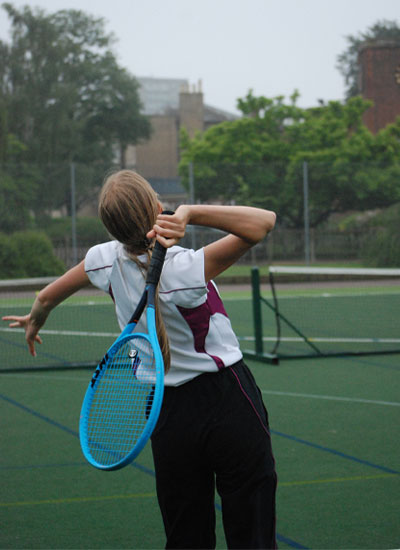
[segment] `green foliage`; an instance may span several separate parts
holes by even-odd
[[[267,202],[271,206],[277,204],[279,181],[289,148],[296,144],[288,143],[288,134],[284,132],[288,121],[295,123],[303,118],[303,110],[295,106],[296,94],[292,97],[291,105],[285,105],[282,97],[272,99],[264,98],[255,98],[250,91],[246,98],[237,102],[246,117],[217,125],[190,141],[184,135],[181,144],[182,153],[180,167],[180,173],[183,179],[183,184],[187,183],[186,175],[189,162],[195,162],[196,198],[205,201],[219,198],[230,199],[234,198],[239,201],[261,206]]]
[[[400,267],[400,249],[399,245],[400,239],[400,202],[387,209],[379,215],[372,219],[370,226],[369,237],[366,241],[361,253],[367,265],[378,267]]]
[[[25,229],[29,227],[32,222],[30,210],[36,186],[34,182],[24,172],[23,167],[19,167],[18,172],[14,170],[14,176],[4,172],[0,167],[0,231],[8,233],[21,229]]]
[[[22,258],[15,242],[11,240],[9,236],[2,233],[0,233],[0,278],[3,279],[24,277],[25,273]]]
[[[6,2],[3,7],[11,22],[11,43],[0,42],[0,159],[6,166],[36,165],[35,185],[41,191],[31,203],[31,209],[39,216],[69,204],[70,162],[88,166],[89,177],[82,178],[76,185],[78,204],[86,199],[92,192],[95,171],[103,173],[113,163],[115,145],[123,151],[127,144],[134,144],[150,135],[148,118],[141,115],[137,81],[119,66],[112,50],[114,36],[106,32],[104,20],[90,16],[79,10],[63,10],[48,14],[40,9],[31,9],[28,5],[19,9]]]
[[[281,220],[290,227],[302,227],[304,211],[303,198],[303,170],[305,161],[308,168],[310,224],[315,227],[327,220],[332,213],[386,206],[400,199],[400,189],[398,185],[400,150],[400,119],[374,136],[362,123],[362,115],[371,103],[359,97],[352,98],[345,104],[335,101],[314,109],[302,109],[296,106],[297,93],[293,95],[287,105],[282,98],[255,98],[250,91],[245,99],[239,100],[238,104],[245,116],[240,119],[215,126],[191,140],[184,133],[181,137],[181,154],[180,172],[184,185],[188,182],[188,166],[191,161],[194,167],[195,198],[204,201],[233,201],[276,210]]]
[[[381,20],[383,21],[378,21],[364,32],[360,33],[356,36],[350,35],[346,37],[348,44],[348,48],[337,57],[337,67],[344,78],[347,87],[346,92],[347,99],[360,94],[359,83],[359,72],[358,57],[359,49],[364,45],[373,44],[382,40],[393,42],[400,44],[400,27],[396,21]]]
[[[79,217],[77,220],[77,232],[78,236],[82,242],[86,242],[92,244],[104,242],[110,239],[109,235],[99,218]]]
[[[76,220],[76,229],[78,244],[91,246],[95,244],[109,240],[108,234],[99,218],[91,217],[78,217]],[[43,219],[40,225],[41,229],[50,239],[55,246],[66,241],[71,242],[72,226],[71,218],[67,218],[51,218]]]
[[[0,233],[0,278],[10,278],[33,277],[60,275],[64,272],[65,267],[61,261],[55,257],[50,239],[44,233],[33,231],[21,231],[8,236]]]
[[[25,276],[32,277],[59,275],[65,271],[65,266],[54,254],[51,242],[46,235],[33,231],[25,232],[17,232],[12,236],[12,240],[16,245],[22,257],[25,272]]]
[[[150,137],[151,127],[149,119],[140,114],[141,105],[139,100],[137,80],[124,70],[115,65],[109,69],[109,78],[103,85],[102,96],[99,100],[97,111],[90,120],[87,139],[98,139],[101,135],[106,142],[115,142],[119,147],[119,162],[121,167],[125,167],[125,152],[128,145],[134,145]]]

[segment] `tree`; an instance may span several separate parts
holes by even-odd
[[[28,6],[19,11],[10,4],[2,4],[12,22],[12,42],[9,47],[8,64],[6,75],[6,81],[3,86],[7,91],[7,104],[9,115],[9,129],[28,146],[24,161],[51,163],[67,159],[84,160],[86,150],[82,138],[82,131],[91,113],[95,92],[102,79],[96,66],[103,70],[104,58],[108,53],[111,37],[104,34],[102,20],[95,20],[78,11],[61,11],[49,16],[41,10],[32,11]]]
[[[364,32],[360,33],[356,36],[349,35],[347,38],[348,46],[346,50],[337,57],[337,67],[345,79],[346,89],[346,98],[348,99],[360,94],[359,83],[359,76],[358,53],[361,46],[378,42],[383,40],[393,42],[400,44],[400,28],[396,21],[381,20],[383,21],[378,21]]]
[[[191,141],[183,131],[181,142],[181,155],[180,172],[185,180],[188,162],[195,162],[196,190],[196,198],[205,201],[220,198],[234,198],[238,201],[250,201],[254,205],[262,205],[269,200],[270,207],[276,203],[277,197],[275,186],[280,177],[290,144],[283,136],[289,121],[297,121],[304,116],[303,110],[296,106],[297,92],[292,96],[290,105],[285,105],[283,97],[274,98],[254,97],[251,90],[246,97],[238,100],[238,106],[246,117],[233,121],[229,121],[213,126],[203,134],[199,134]]]
[[[400,120],[374,136],[362,123],[362,115],[371,103],[359,97],[353,98],[344,105],[336,100],[314,109],[302,109],[296,106],[297,94],[286,104],[283,98],[255,98],[251,92],[238,104],[245,116],[240,119],[215,126],[191,140],[184,133],[181,142],[182,150],[180,168],[183,181],[187,183],[188,164],[193,161],[195,178],[196,198],[203,201],[235,201],[255,206],[274,209],[289,227],[303,227],[303,162],[308,164],[310,196],[310,225],[315,228],[335,212],[388,205],[400,199],[397,173],[399,168],[400,148]]]
[[[12,232],[30,227],[32,222],[31,209],[33,203],[38,192],[37,181],[38,171],[33,168],[26,170],[25,166],[14,163],[6,168],[4,163],[0,163],[0,232]],[[1,159],[7,156],[10,158],[22,152],[27,148],[12,134],[6,134],[4,130],[0,143],[0,149]]]
[[[125,70],[115,66],[110,69],[109,77],[102,90],[102,95],[98,102],[97,113],[93,115],[90,121],[88,139],[101,135],[106,142],[118,144],[119,162],[121,167],[126,167],[126,150],[129,145],[135,145],[150,137],[151,127],[149,119],[140,114],[141,106],[138,93],[138,82]]]
[[[364,244],[361,253],[366,264],[376,267],[400,267],[400,249],[398,245],[400,237],[400,226],[399,222],[400,216],[400,202],[379,213],[365,224],[368,226],[364,229],[369,232],[369,237]]]
[[[2,5],[11,20],[11,44],[0,43],[0,91],[0,135],[13,135],[24,145],[24,149],[12,154],[0,146],[3,163],[42,167],[40,175],[35,174],[41,194],[31,205],[36,212],[47,212],[69,203],[69,163],[73,162],[92,167],[101,166],[102,171],[113,163],[115,144],[122,148],[149,135],[149,123],[141,113],[137,81],[118,65],[112,50],[114,36],[106,32],[103,19],[94,18],[76,10],[63,10],[50,14],[38,9],[33,10],[27,6],[19,10],[8,3]],[[77,184],[78,201],[92,194],[93,178],[96,168]]]

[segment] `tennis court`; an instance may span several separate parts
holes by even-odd
[[[279,366],[248,361],[262,391],[268,408],[279,481],[277,530],[280,548],[390,549],[400,547],[400,528],[398,517],[400,506],[400,354],[368,356],[282,360]],[[78,369],[38,370],[14,370],[29,366],[29,356],[20,352],[24,345],[22,335],[1,330],[2,368],[1,381],[1,457],[0,470],[2,491],[0,548],[162,548],[164,544],[163,528],[156,500],[152,459],[148,446],[133,465],[116,472],[99,472],[85,463],[80,450],[78,436],[79,411],[91,371]],[[87,296],[85,307],[73,301],[59,309],[61,317],[51,316],[39,358],[40,366],[48,367],[55,362],[60,366],[77,362],[91,362],[96,354],[101,353],[118,330],[112,315],[112,305],[99,296]],[[225,293],[227,309],[245,347],[253,342],[252,311],[249,290]],[[220,509],[217,501],[218,548],[225,548]],[[31,296],[17,297],[22,310],[31,302]],[[3,300],[1,314],[5,315],[5,308],[17,305]],[[87,338],[88,318],[94,335]],[[263,322],[266,328],[270,322],[266,314]],[[397,323],[394,317],[389,326]]]

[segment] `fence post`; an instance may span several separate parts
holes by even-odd
[[[78,262],[77,253],[77,246],[76,223],[76,202],[75,183],[76,185],[75,178],[75,164],[71,162],[70,167],[70,178],[71,200],[71,220],[72,242],[72,264],[76,266]]]
[[[190,161],[189,166],[189,198],[190,204],[195,204],[195,200],[194,179],[193,163],[194,162]],[[192,249],[196,250],[196,231],[195,226],[191,225],[191,243]]]
[[[310,237],[309,214],[309,196],[308,173],[308,164],[305,160],[303,163],[303,190],[304,212],[304,243],[305,259],[306,265],[310,265]]]
[[[260,292],[260,284],[259,271],[258,267],[252,267],[251,274],[252,293],[253,317],[255,340],[255,351],[256,355],[261,356],[263,355],[262,321],[261,305]]]

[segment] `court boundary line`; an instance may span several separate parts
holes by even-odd
[[[317,337],[307,337],[307,341],[323,343],[380,343],[385,344],[396,343],[396,344],[400,343],[400,338],[394,338],[356,337],[352,338],[342,337]],[[39,332],[44,335],[89,337],[118,337],[120,333],[112,332],[84,331],[65,330],[53,329],[43,329]],[[0,327],[0,333],[12,333],[16,334],[25,332],[24,329],[4,327]],[[304,339],[299,337],[282,337],[281,342],[304,342]],[[255,336],[238,336],[238,340],[251,342],[255,341]],[[263,336],[263,341],[267,342],[276,341],[276,336]]]
[[[375,405],[400,407],[400,402],[395,402],[351,397],[333,396],[321,394],[313,394],[272,390],[259,389],[263,395],[271,395],[304,398],[343,402],[369,404]],[[9,378],[37,378],[58,381],[68,381],[81,383],[86,385],[90,382],[87,378],[70,376],[56,376],[40,373],[17,373],[8,372],[3,375]],[[58,374],[55,369],[54,374]]]
[[[280,482],[278,486],[282,487],[303,486],[323,484],[340,483],[358,481],[367,481],[379,479],[390,479],[400,476],[396,473],[383,473],[385,474],[380,474],[365,476],[354,476],[333,478],[310,480],[302,480],[287,482]]]
[[[308,441],[293,435],[286,434],[282,432],[275,430],[271,429],[270,432],[275,435],[291,440],[316,449],[321,450],[342,458],[349,460],[377,469],[393,474],[400,474],[400,471],[395,470],[388,467],[373,463],[369,461],[362,459],[356,457],[319,444]]]
[[[350,476],[344,477],[315,479],[307,480],[299,480],[279,482],[279,487],[289,487],[325,484],[344,483],[356,481],[366,481],[382,479],[390,479],[400,476],[396,473],[381,473],[383,474]],[[90,467],[89,463],[83,461],[81,462],[42,464],[35,464],[20,466],[0,466],[0,471],[26,470],[67,468],[86,467]],[[137,494],[129,494],[125,495],[121,495],[90,497],[70,497],[75,500],[80,499],[101,500],[115,498],[134,498]],[[53,502],[60,503],[72,499],[60,499],[50,500],[46,499],[42,501],[22,501],[21,505],[30,504],[37,504]],[[0,506],[10,505],[15,505],[19,503],[6,503],[0,502]]]
[[[86,337],[90,336],[101,337],[118,337],[121,333],[109,332],[104,332],[82,331],[63,330],[51,329],[41,329],[39,333],[44,335],[71,336],[82,336]],[[16,328],[0,327],[0,332],[11,333],[25,333],[24,329]]]
[[[156,498],[156,492],[150,492],[148,493],[137,493],[122,495],[124,494],[117,495],[85,497],[74,497],[59,499],[46,499],[34,501],[0,502],[0,507],[6,508],[7,507],[18,507],[29,506],[46,505],[79,503],[111,500],[145,498]]]
[[[261,393],[267,395],[273,395],[306,398],[317,399],[335,401],[345,402],[349,402],[379,405],[400,407],[400,402],[395,402],[376,400],[372,400],[360,398],[352,398],[336,396],[323,395],[303,393],[289,392],[278,391],[268,390],[261,390]]]

